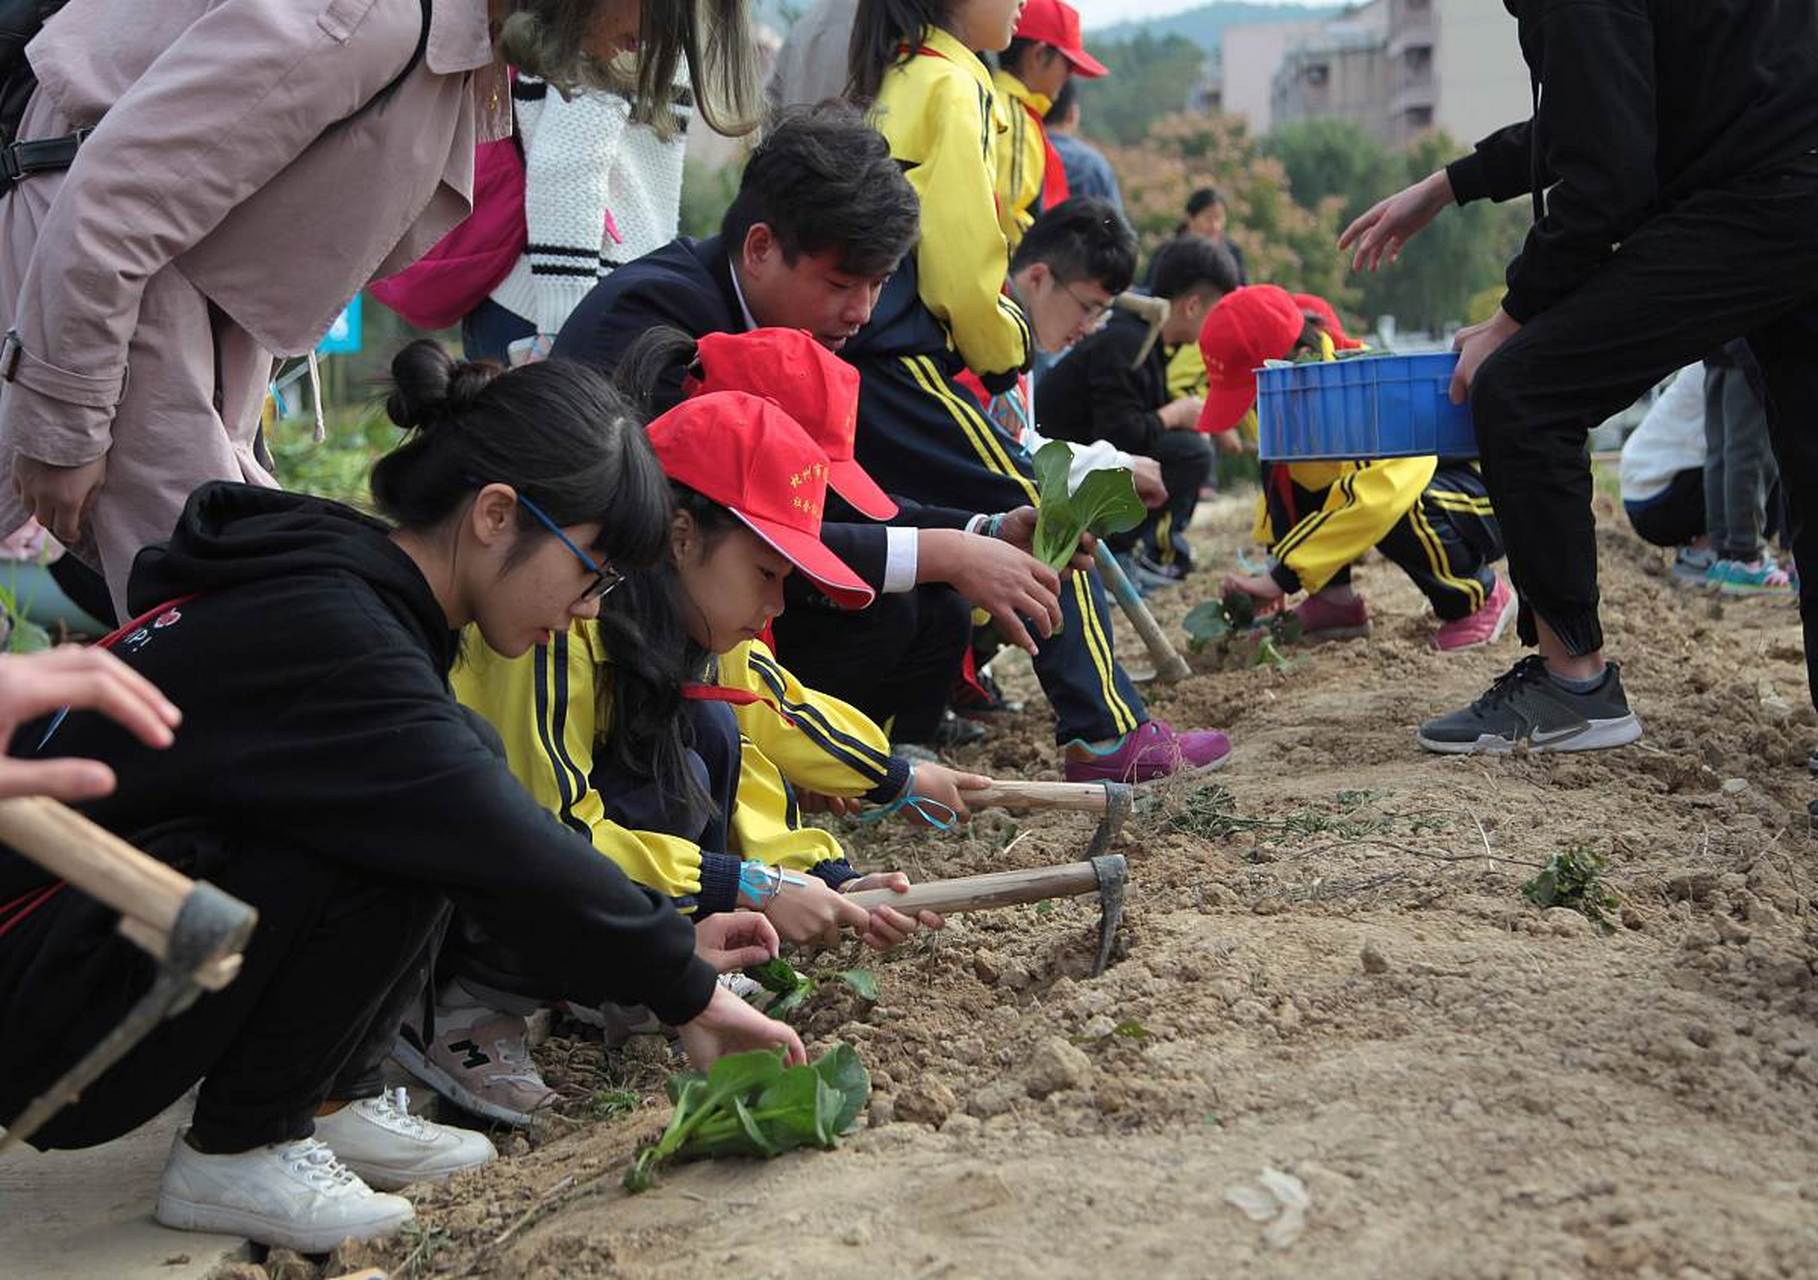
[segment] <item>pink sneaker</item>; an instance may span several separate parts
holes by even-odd
[[[1216,769],[1227,762],[1232,748],[1226,733],[1215,730],[1176,731],[1164,721],[1150,720],[1122,738],[1115,748],[1101,752],[1077,741],[1066,746],[1064,778],[1070,782],[1095,782],[1110,781],[1141,783],[1184,773],[1196,773]]]
[[[1496,575],[1494,587],[1483,607],[1467,617],[1443,623],[1433,635],[1434,648],[1444,652],[1454,652],[1490,644],[1501,638],[1518,615],[1519,602],[1510,586],[1500,575]]]
[[[1293,610],[1301,623],[1301,641],[1306,642],[1331,641],[1367,637],[1372,630],[1371,617],[1366,601],[1360,596],[1354,596],[1350,603],[1341,605],[1330,601],[1319,595],[1312,595]]]

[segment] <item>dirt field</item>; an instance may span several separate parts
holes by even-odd
[[[636,1199],[617,1186],[632,1151],[662,1129],[661,1049],[645,1043],[601,1068],[598,1047],[557,1036],[544,1058],[581,1113],[631,1109],[610,1119],[560,1122],[487,1173],[419,1197],[422,1227],[387,1257],[417,1274],[528,1277],[1578,1276],[1707,1277],[1818,1275],[1818,863],[1807,827],[1805,755],[1818,733],[1806,696],[1796,610],[1784,600],[1716,604],[1670,585],[1662,555],[1637,543],[1603,497],[1605,622],[1647,735],[1639,747],[1586,757],[1437,759],[1414,748],[1413,724],[1475,694],[1517,648],[1446,658],[1429,649],[1420,596],[1391,566],[1373,561],[1358,574],[1379,619],[1374,640],[1295,652],[1292,670],[1212,670],[1154,698],[1154,711],[1179,725],[1226,725],[1238,744],[1228,770],[1148,801],[1126,832],[1133,885],[1122,953],[1102,979],[1087,979],[1096,909],[1086,900],[971,917],[888,958],[823,957],[815,969],[867,965],[880,979],[881,1003],[823,988],[803,1021],[816,1042],[854,1041],[877,1082],[869,1125],[837,1152],[676,1168]],[[1066,860],[1084,847],[1085,818],[989,816],[945,840],[897,827],[853,838],[854,862],[933,876]],[[1614,929],[1604,934],[1580,913],[1536,908],[1520,891],[1546,858],[1577,845],[1607,857]],[[962,762],[1009,776],[1053,776],[1049,720],[1032,711]],[[1247,529],[1247,505],[1232,498],[1206,512],[1197,538],[1207,565],[1228,565]],[[1257,1222],[1227,1197],[1273,1209],[1264,1170],[1292,1175],[1310,1204]],[[1159,611],[1172,630],[1188,601],[1164,598]],[[595,1090],[631,1082],[637,1100]]]

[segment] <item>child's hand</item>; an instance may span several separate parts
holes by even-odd
[[[788,882],[763,908],[763,913],[784,941],[799,945],[814,943],[829,945],[836,943],[841,929],[848,928],[863,936],[871,928],[871,915],[862,907],[845,899],[821,880],[811,876],[803,878],[805,883]]]
[[[796,790],[798,810],[805,814],[828,813],[838,816],[849,816],[861,812],[865,805],[857,798],[831,795],[802,790]]]
[[[944,919],[934,911],[921,911],[913,918],[893,908],[882,906],[871,909],[869,930],[861,937],[864,944],[880,951],[903,943],[920,928],[938,930],[944,927]],[[897,893],[907,893],[911,882],[905,873],[898,871],[864,876],[847,882],[840,887],[842,893],[886,888]]]
[[[1256,613],[1258,617],[1268,616],[1280,608],[1285,597],[1285,590],[1269,575],[1253,575],[1227,574],[1220,585],[1223,592],[1240,591],[1252,597],[1257,603]]]
[[[970,816],[964,793],[991,786],[991,779],[980,775],[958,771],[938,764],[920,763],[915,766],[911,784],[913,794],[939,803],[952,810],[959,821],[966,821]],[[916,813],[915,819],[925,825],[933,825]]]
[[[734,972],[749,966],[761,964],[779,954],[778,932],[762,914],[743,910],[712,915],[696,922],[695,949],[697,955],[722,973]]]

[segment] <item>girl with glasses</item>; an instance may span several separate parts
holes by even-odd
[[[489,730],[456,702],[447,683],[465,627],[501,654],[517,654],[596,610],[606,565],[652,565],[668,547],[670,495],[638,422],[598,374],[553,362],[496,375],[419,341],[397,356],[388,413],[409,435],[372,473],[377,519],[329,501],[238,484],[212,483],[194,493],[169,540],[138,557],[129,590],[138,617],[110,639],[113,651],[182,708],[183,722],[168,748],[152,750],[93,712],[72,712],[51,730],[21,734],[43,756],[96,758],[115,770],[119,788],[84,810],[108,829],[258,909],[260,920],[236,982],[156,1030],[34,1137],[45,1148],[107,1142],[153,1117],[201,1083],[192,1123],[175,1141],[155,1213],[169,1227],[232,1233],[310,1253],[397,1230],[413,1216],[410,1201],[376,1190],[445,1177],[493,1158],[485,1137],[418,1119],[379,1086],[379,1067],[423,985],[426,960],[451,908],[512,946],[551,993],[588,1005],[610,1000],[647,1005],[673,1026],[699,1068],[730,1051],[777,1046],[802,1061],[800,1038],[716,985],[717,973],[774,955],[776,934],[757,914],[691,923],[543,808],[512,777]],[[0,1081],[0,1124],[8,1121],[117,1023],[154,976],[144,955],[115,932],[116,915],[0,853],[0,1041],[26,1051]]]

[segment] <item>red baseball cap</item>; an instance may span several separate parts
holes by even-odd
[[[830,464],[828,485],[863,515],[876,520],[887,521],[898,515],[898,507],[853,459],[860,384],[858,370],[820,345],[804,330],[765,328],[741,333],[713,333],[699,339],[695,348],[700,377],[687,376],[682,386],[685,397],[733,390],[765,398],[783,410],[827,453]]]
[[[1293,294],[1292,298],[1302,311],[1316,319],[1323,330],[1332,340],[1336,349],[1361,349],[1365,344],[1348,336],[1334,307],[1324,298],[1310,294]]]
[[[795,420],[771,401],[742,392],[723,391],[694,396],[650,422],[647,435],[667,476],[727,508],[754,533],[791,562],[843,609],[860,609],[872,603],[876,593],[819,540],[830,463],[827,456]]]
[[[1222,297],[1207,315],[1198,342],[1208,374],[1208,391],[1197,429],[1215,434],[1235,427],[1256,400],[1255,370],[1267,360],[1286,358],[1309,323],[1292,296],[1277,285],[1244,286]]]
[[[1075,73],[1086,78],[1098,78],[1107,74],[1108,69],[1084,50],[1079,12],[1064,0],[1027,0],[1014,33],[1017,37],[1044,43],[1055,47],[1072,66]]]

